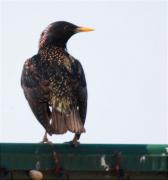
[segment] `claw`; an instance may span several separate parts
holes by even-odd
[[[78,140],[78,137],[75,135],[72,141],[69,142],[69,143],[71,146],[76,148],[77,147],[81,144],[80,143]]]
[[[48,140],[47,133],[46,131],[44,135],[44,136],[41,142],[39,143],[52,145],[53,143],[52,142]]]
[[[79,141],[70,141],[71,146],[76,148],[79,147],[80,143]]]

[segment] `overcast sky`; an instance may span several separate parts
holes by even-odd
[[[118,2],[102,1],[96,2],[64,1],[60,2],[54,1],[31,1],[27,2],[17,1],[13,2],[3,1],[1,14],[2,18],[1,24],[2,50],[1,66],[0,115],[0,142],[39,142],[43,136],[44,130],[33,115],[23,94],[20,84],[20,78],[23,64],[26,59],[37,53],[39,37],[41,32],[46,26],[52,22],[62,20],[68,21],[78,25],[88,26],[94,28],[95,32],[77,34],[72,37],[68,43],[68,52],[81,61],[85,71],[88,87],[89,98],[88,101],[88,112],[86,122],[86,133],[81,136],[81,143],[168,143],[168,121],[166,118],[166,25],[166,4],[164,1],[156,2],[152,1],[142,2]],[[71,140],[73,136],[70,132],[65,135],[55,135],[50,138],[53,142],[63,142]]]

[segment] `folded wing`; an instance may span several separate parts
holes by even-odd
[[[43,80],[40,78],[35,66],[34,63],[35,58],[39,58],[37,57],[32,57],[32,58],[27,60],[24,65],[21,78],[21,85],[24,91],[25,96],[30,106],[32,111],[37,119],[50,135],[52,132],[52,128],[50,125],[50,120],[51,114],[48,103],[49,97],[48,81]]]

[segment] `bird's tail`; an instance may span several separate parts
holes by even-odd
[[[62,134],[68,131],[68,130],[74,133],[81,133],[85,132],[85,130],[84,125],[83,125],[80,117],[79,114],[78,110],[73,109],[69,115],[67,115],[65,114],[56,110],[54,107],[52,110],[52,117],[51,126],[53,127],[55,135],[56,134]]]

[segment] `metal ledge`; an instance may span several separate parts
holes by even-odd
[[[55,144],[52,146],[45,144],[32,144],[0,143],[0,159],[1,175],[6,171],[9,176],[12,171],[13,180],[17,176],[16,180],[21,176],[23,180],[22,174],[25,178],[28,176],[27,173],[30,169],[38,169],[44,173],[48,179],[52,179],[52,175],[57,171],[63,175],[67,174],[72,177],[69,179],[89,179],[89,177],[92,179],[103,179],[103,177],[107,179],[113,177],[125,177],[130,176],[134,179],[141,177],[140,179],[151,179],[164,179],[168,177],[168,145],[154,145],[116,144],[81,144],[78,148],[74,148],[67,144]]]

